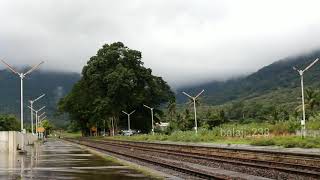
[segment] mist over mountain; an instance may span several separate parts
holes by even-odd
[[[59,72],[49,71],[35,71],[25,77],[24,82],[24,117],[25,123],[30,123],[30,109],[26,106],[30,106],[29,100],[36,98],[42,94],[47,94],[44,98],[38,101],[34,105],[35,109],[41,108],[42,106],[46,106],[45,110],[49,120],[53,120],[57,125],[62,125],[65,123],[65,119],[60,117],[56,117],[55,113],[56,111],[56,105],[60,98],[67,94],[71,89],[74,84],[80,79],[80,74],[76,73]],[[4,69],[0,71],[0,112],[4,113],[15,114],[20,120],[20,77],[10,71]],[[19,69],[23,72],[25,71]]]
[[[188,99],[180,92],[185,91],[191,94],[196,94],[204,88],[205,92],[203,96],[203,100],[206,104],[217,105],[225,103],[230,101],[242,99],[243,100],[256,97],[281,89],[290,89],[300,87],[300,78],[297,71],[294,71],[292,67],[295,66],[299,69],[304,69],[307,65],[320,56],[320,49],[311,53],[293,57],[284,58],[262,68],[256,72],[241,78],[236,78],[225,81],[214,81],[198,85],[180,88],[177,91],[177,99],[179,103],[185,102]],[[319,86],[320,70],[320,64],[317,64],[304,74],[306,86]]]
[[[268,97],[268,93],[280,92],[282,101],[294,100],[296,100],[299,96],[300,79],[297,72],[292,69],[293,66],[303,69],[316,58],[320,56],[320,50],[311,53],[293,57],[284,58],[262,68],[256,72],[246,76],[231,79],[224,81],[214,81],[207,83],[183,87],[176,90],[176,95],[178,103],[184,103],[188,99],[180,92],[184,91],[195,95],[203,89],[206,91],[202,96],[203,102],[208,105],[219,105],[233,101],[253,99],[259,97]],[[61,97],[64,97],[72,88],[75,83],[79,80],[81,75],[77,73],[42,70],[36,71],[28,75],[24,80],[24,100],[25,110],[24,108],[25,123],[30,123],[30,111],[28,107],[30,99],[33,99],[44,93],[47,95],[36,103],[34,108],[39,108],[43,106],[47,106],[46,110],[49,119],[53,120],[54,123],[59,126],[64,126],[67,122],[65,118],[56,116],[57,103]],[[20,77],[5,69],[0,70],[0,113],[6,113],[13,114],[20,118]],[[320,70],[320,64],[317,64],[305,73],[305,86],[319,86]],[[28,68],[19,69],[23,72]],[[281,92],[288,92],[288,94],[284,94]],[[290,90],[288,91],[280,91],[282,90]]]

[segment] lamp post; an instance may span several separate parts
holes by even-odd
[[[42,115],[45,115],[45,112],[43,113],[42,114],[38,116],[38,125],[39,127],[43,127],[41,124],[41,123],[44,119],[45,118],[47,117]],[[43,132],[40,132],[38,136],[41,138],[39,139],[43,139],[44,135]],[[42,116],[44,117],[41,117]]]
[[[48,117],[46,116],[42,117],[40,120],[41,122]]]
[[[12,67],[4,61],[2,59],[2,61],[8,68],[10,70],[15,74],[16,74],[20,77],[20,81],[21,87],[20,85],[21,90],[20,94],[21,100],[20,111],[21,115],[20,113],[21,127],[21,132],[24,132],[23,123],[24,122],[23,119],[23,80],[26,76],[27,75],[34,71],[35,70],[42,64],[44,63],[43,61],[37,65],[33,66],[30,70],[24,73],[20,73],[18,72]]]
[[[30,102],[30,104],[31,110],[30,108],[31,114],[31,124],[32,134],[34,134],[33,119],[33,114],[32,110],[33,106],[33,103],[39,100],[46,95],[44,94],[42,95],[37,98],[33,100],[28,101]]]
[[[194,97],[190,95],[185,92],[181,92],[187,96],[192,100],[193,100],[194,110],[195,125],[195,131],[197,134],[197,129],[198,127],[197,123],[197,119],[196,104],[196,100],[204,91],[203,89],[199,94]]]
[[[154,136],[154,118],[153,109],[155,108],[152,108],[146,105],[143,106],[151,110],[151,118],[152,122],[151,120],[152,124],[152,133]]]
[[[42,114],[38,116],[38,126],[39,126],[42,119],[42,116],[46,114],[46,112],[43,112]]]
[[[39,121],[38,112],[39,112],[45,108],[47,106],[44,106],[41,108],[37,110],[35,110],[29,106],[28,106],[31,110],[35,112],[36,118],[36,134],[38,135],[37,131],[38,127],[38,119]]]
[[[300,70],[295,67],[292,68],[297,71],[299,73],[301,86],[301,92],[302,102],[302,106],[303,116],[301,122],[301,128],[302,132],[301,133],[302,137],[305,137],[306,135],[306,131],[305,133],[306,127],[305,107],[304,92],[304,81],[303,77],[304,73],[305,72],[309,69],[316,63],[319,61],[319,58],[316,59],[303,70]]]
[[[121,111],[128,116],[128,131],[132,130],[130,128],[130,115],[132,115],[135,111],[135,110],[130,113],[128,113],[124,111]]]

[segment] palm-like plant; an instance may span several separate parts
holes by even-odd
[[[307,104],[308,104],[311,111],[313,112],[316,106],[319,106],[320,102],[319,103],[320,98],[320,94],[318,90],[314,90],[310,88],[306,89],[306,96]]]
[[[305,94],[305,109],[312,115],[316,114],[315,113],[315,108],[320,105],[320,92],[319,90],[315,90],[310,88],[307,88]],[[295,110],[298,112],[301,112],[302,110],[302,105],[298,105]]]

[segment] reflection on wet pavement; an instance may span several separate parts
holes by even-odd
[[[50,140],[43,144],[37,144],[27,147],[28,152],[27,155],[20,155],[16,153],[6,153],[0,152],[0,179],[88,179],[92,180],[99,179],[151,179],[125,166],[109,161],[107,161],[100,157],[92,154],[75,146],[66,143],[61,141],[54,140]]]

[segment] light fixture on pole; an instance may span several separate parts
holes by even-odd
[[[192,100],[193,100],[194,107],[194,111],[195,125],[195,131],[197,134],[197,130],[198,126],[197,123],[197,119],[196,104],[196,100],[204,91],[203,89],[199,94],[194,97],[190,95],[185,92],[181,92],[190,98]]]
[[[38,127],[38,112],[39,112],[45,108],[47,106],[44,106],[41,108],[37,110],[35,110],[29,106],[28,106],[31,110],[35,112],[36,118],[36,134],[38,135],[37,131]]]
[[[46,112],[43,112],[42,114],[38,116],[39,123],[38,121],[39,125],[40,125],[41,120],[40,120],[42,116],[46,114]]]
[[[48,117],[46,116],[45,116],[41,118],[40,121],[42,121]]]
[[[37,65],[33,66],[30,70],[24,73],[20,73],[18,72],[12,67],[4,61],[2,59],[2,61],[8,68],[9,69],[14,73],[18,75],[20,77],[20,81],[21,87],[20,85],[21,91],[21,98],[20,102],[21,101],[20,111],[21,115],[20,113],[21,128],[21,132],[24,132],[23,123],[24,122],[23,119],[23,80],[25,77],[25,76],[29,74],[35,70],[42,64],[44,63],[43,61]]]
[[[130,128],[130,115],[132,115],[135,111],[135,110],[130,113],[128,113],[124,111],[121,111],[128,116],[128,131],[132,130]]]
[[[30,107],[33,108],[33,103],[39,100],[46,95],[44,94],[42,95],[37,98],[33,100],[28,101],[30,102]],[[31,124],[32,134],[34,134],[33,119],[33,114],[32,109],[30,109],[31,111]]]
[[[145,107],[151,110],[151,118],[152,122],[151,120],[152,124],[152,133],[154,136],[154,116],[153,112],[154,108],[152,108],[146,105],[142,105]]]
[[[306,131],[305,133],[306,127],[306,121],[305,108],[304,91],[304,81],[303,76],[304,72],[311,68],[313,65],[319,61],[319,58],[316,59],[308,66],[303,70],[300,70],[295,67],[292,68],[297,71],[299,73],[301,82],[301,90],[302,104],[303,118],[302,116],[301,125],[302,127],[301,128],[302,132],[301,133],[302,137],[305,137],[306,135]]]

